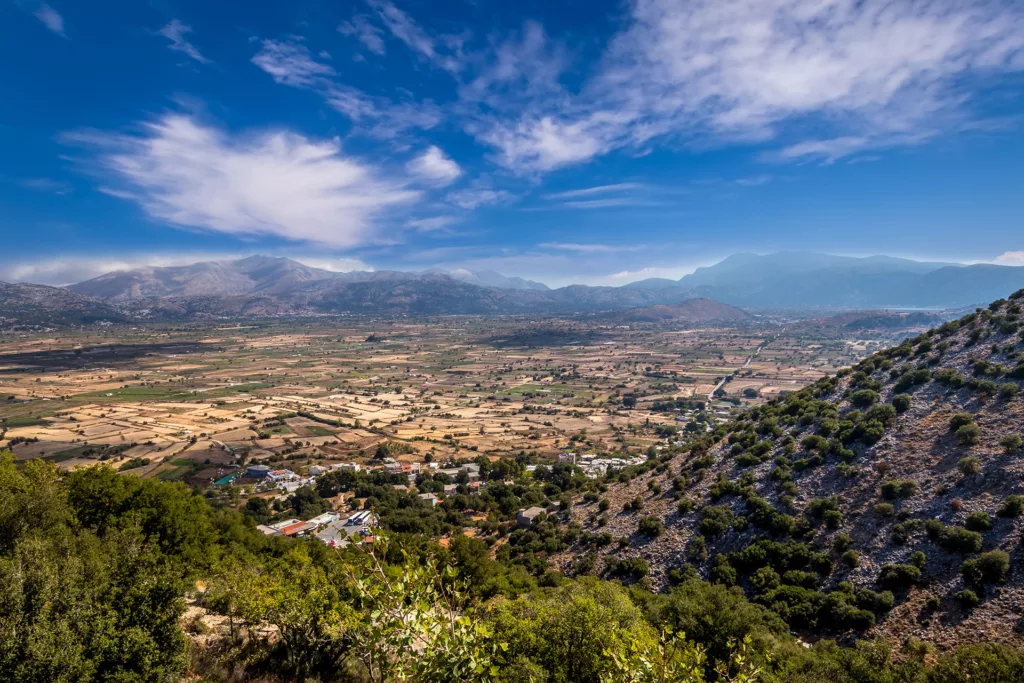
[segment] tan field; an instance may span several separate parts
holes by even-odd
[[[239,457],[298,465],[368,459],[382,442],[400,443],[400,461],[485,454],[493,458],[526,450],[552,456],[567,449],[596,452],[643,448],[653,443],[650,425],[683,425],[683,407],[659,405],[679,400],[704,402],[722,379],[725,402],[706,406],[721,418],[736,404],[755,403],[804,386],[868,353],[870,339],[805,340],[780,328],[657,330],[591,325],[575,321],[532,322],[467,318],[428,323],[275,323],[262,327],[117,330],[103,333],[8,335],[0,353],[0,446],[12,449],[17,459],[47,458],[69,469],[108,461],[117,467],[133,459],[138,474],[203,483],[229,470]]]

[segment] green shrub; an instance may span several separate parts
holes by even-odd
[[[878,515],[884,517],[892,517],[895,513],[895,509],[893,505],[889,503],[878,503],[873,508],[873,512]]]
[[[926,563],[927,559],[926,554],[920,551],[916,551],[912,553],[909,559],[909,563],[919,569],[923,569]]]
[[[883,482],[881,486],[881,491],[882,497],[888,500],[893,500],[910,497],[914,495],[919,491],[919,487],[917,483],[911,480],[891,480]]]
[[[974,423],[974,416],[969,413],[956,413],[951,419],[949,423],[950,431],[955,433],[959,428]]]
[[[958,461],[957,468],[960,473],[965,476],[975,475],[981,472],[981,461],[976,457],[970,456],[961,459]]]
[[[1010,518],[1020,517],[1024,512],[1024,496],[1018,495],[1009,495],[1004,501],[996,513],[1001,517]]]
[[[950,552],[971,553],[980,552],[983,544],[983,538],[979,533],[956,526],[945,526],[940,520],[934,519],[927,522],[925,526],[927,534],[942,547]]]
[[[892,398],[891,404],[898,413],[905,413],[912,406],[912,398],[907,394],[898,394]]]
[[[966,528],[973,531],[986,531],[992,529],[992,520],[988,513],[983,511],[976,511],[968,514],[965,521]]]
[[[1014,454],[1021,450],[1022,446],[1024,446],[1024,440],[1019,434],[1012,434],[1003,437],[1000,441],[1000,445],[1007,454]]]
[[[878,398],[878,393],[869,389],[865,389],[855,392],[851,397],[851,403],[858,408],[867,408],[877,402]]]
[[[957,443],[962,446],[969,446],[977,444],[981,434],[980,428],[975,424],[967,424],[957,429],[955,433]]]
[[[918,567],[907,564],[887,564],[882,567],[878,580],[880,584],[889,588],[899,589],[908,588],[913,585],[917,584],[920,579],[921,571]]]
[[[717,536],[726,532],[733,521],[734,514],[728,506],[724,505],[718,506],[706,506],[702,511],[702,519],[699,527],[700,533],[706,536]]]
[[[645,536],[652,537],[658,537],[663,533],[664,527],[661,519],[654,516],[646,516],[640,520],[638,527],[638,533]]]
[[[955,594],[952,598],[965,607],[971,608],[977,606],[980,601],[976,593],[969,589],[964,589]]]
[[[846,551],[841,557],[841,562],[848,567],[855,568],[860,565],[860,554],[855,550],[850,549]]]
[[[692,499],[688,498],[684,498],[678,501],[677,508],[677,512],[681,515],[686,514],[690,512],[696,507],[696,502]]]

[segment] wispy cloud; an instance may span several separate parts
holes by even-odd
[[[239,235],[267,235],[340,247],[371,243],[379,236],[376,218],[390,209],[416,200],[420,195],[361,159],[345,155],[338,140],[314,140],[282,129],[251,135],[229,134],[182,115],[168,115],[140,126],[139,134],[80,132],[63,135],[66,143],[80,145],[96,154],[93,164],[103,170],[105,184],[137,203],[152,217],[176,225]]]
[[[395,38],[406,44],[410,49],[434,64],[450,72],[458,72],[461,68],[461,63],[456,50],[451,50],[451,41],[441,41],[434,38],[406,13],[387,0],[368,0],[368,4],[377,14],[385,26]]]
[[[438,147],[432,145],[425,151],[407,164],[407,170],[414,175],[418,176],[431,184],[443,186],[451,184],[461,176],[463,172],[460,166],[450,158]]]
[[[770,183],[773,179],[772,175],[764,174],[754,176],[741,178],[736,179],[736,184],[746,187],[754,187],[764,185]]]
[[[386,46],[381,36],[383,31],[371,23],[365,15],[356,15],[349,21],[339,25],[338,30],[342,35],[354,36],[369,50],[373,53],[382,56],[386,54]]]
[[[513,118],[493,116],[475,130],[479,140],[495,148],[499,163],[518,173],[537,173],[587,161],[616,149],[640,150],[660,139],[701,145],[795,137],[809,123],[833,135],[787,145],[780,159],[817,157],[831,160],[871,147],[913,144],[927,137],[958,129],[971,117],[963,76],[1005,73],[1024,69],[1024,10],[1019,3],[997,0],[991,2],[848,0],[634,0],[628,27],[613,39],[596,71],[574,95],[533,99]]]
[[[48,29],[54,33],[62,37],[67,37],[65,33],[63,17],[54,8],[47,4],[43,3],[37,6],[33,13],[44,25]]]
[[[624,192],[646,189],[646,185],[639,183],[618,183],[590,187],[548,194],[544,196],[547,199],[555,200],[566,199],[571,199],[609,193]]]
[[[173,20],[159,30],[159,34],[170,40],[169,48],[175,51],[182,52],[194,60],[203,64],[207,64],[211,61],[204,57],[194,45],[185,38],[186,35],[193,32],[191,26],[186,25],[177,19],[171,19]]]
[[[638,251],[647,248],[643,245],[618,245],[556,242],[546,242],[538,245],[538,248],[559,250],[580,253],[595,254],[599,253],[606,254],[612,254],[620,252]]]
[[[406,226],[418,231],[426,233],[443,231],[460,222],[460,219],[454,216],[441,215],[443,216],[437,216],[410,220],[406,222]]]
[[[515,195],[505,190],[497,190],[489,188],[469,188],[452,192],[447,195],[447,201],[463,209],[471,210],[481,206],[508,203],[514,199]]]
[[[324,79],[336,75],[332,66],[316,61],[311,55],[308,48],[302,43],[296,40],[281,41],[273,40],[264,40],[260,51],[253,57],[251,61],[274,78],[275,82],[293,87],[312,88],[324,82]]]
[[[356,131],[380,139],[397,139],[412,130],[428,130],[438,125],[443,120],[439,108],[430,101],[412,102],[396,102],[384,97],[372,97],[357,89],[339,82],[334,68],[313,58],[307,46],[299,39],[294,38],[284,41],[264,40],[260,50],[251,61],[273,77],[277,83],[319,93],[330,107],[352,120]]]

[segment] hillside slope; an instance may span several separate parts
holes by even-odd
[[[587,569],[629,579],[644,576],[656,587],[683,580],[694,572],[718,582],[741,585],[750,597],[774,609],[807,636],[881,634],[898,641],[912,635],[946,646],[968,641],[1024,641],[1024,517],[1024,457],[1021,453],[1024,407],[1019,391],[1024,380],[1023,290],[1006,300],[867,358],[853,368],[796,393],[744,412],[706,436],[656,454],[641,468],[623,471],[599,501],[579,501],[570,514],[584,529],[572,552],[558,558],[568,574]]]
[[[105,321],[110,322],[123,322],[127,317],[108,304],[63,288],[21,283],[15,284],[0,282],[0,327],[20,326],[81,325]]]

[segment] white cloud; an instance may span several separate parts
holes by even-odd
[[[504,190],[496,190],[488,188],[471,188],[448,193],[447,201],[464,209],[471,210],[482,206],[506,203],[516,198],[513,194]]]
[[[204,64],[211,63],[208,59],[203,56],[195,46],[185,39],[185,35],[192,33],[192,28],[184,24],[177,19],[174,19],[161,29],[159,33],[171,41],[168,47],[172,50],[182,52],[194,60]]]
[[[263,40],[260,52],[255,55],[251,61],[272,76],[277,83],[297,87],[309,88],[322,83],[325,78],[334,76],[336,71],[330,66],[316,61],[311,55],[307,47],[298,41]]]
[[[459,222],[459,218],[452,216],[442,215],[444,216],[438,216],[407,221],[406,226],[418,231],[426,233],[442,231]]]
[[[613,39],[596,70],[574,94],[532,98],[513,118],[482,115],[470,132],[498,150],[498,162],[517,173],[537,173],[583,162],[617,149],[642,152],[656,139],[701,145],[795,137],[803,127],[825,132],[823,139],[790,144],[780,156],[785,159],[816,157],[830,160],[870,147],[914,144],[938,134],[967,127],[969,94],[964,76],[1007,73],[1024,69],[1024,5],[1009,0],[904,2],[878,0],[632,0],[629,26]]]
[[[76,133],[64,135],[65,142],[83,145],[97,154],[94,164],[102,170],[109,186],[140,204],[151,217],[168,223],[237,235],[266,235],[343,247],[373,242],[378,235],[377,217],[389,209],[416,200],[420,194],[403,187],[400,182],[383,178],[377,169],[363,161],[343,154],[339,140],[316,141],[288,131],[272,131],[250,136],[230,135],[182,115],[168,115],[142,126],[139,134]]]
[[[545,195],[545,198],[554,200],[563,199],[572,199],[601,194],[639,190],[645,189],[646,185],[639,183],[617,183],[590,187],[554,193]]]
[[[386,0],[368,0],[368,4],[375,10],[383,23],[393,36],[404,43],[412,50],[438,66],[450,72],[457,72],[461,69],[460,56],[443,54],[442,49],[445,41],[439,41],[430,35],[410,17],[404,12]],[[458,41],[449,41],[457,45]]]
[[[538,244],[539,248],[553,249],[581,253],[607,253],[612,254],[627,251],[638,251],[646,248],[642,245],[630,245],[626,246],[616,245],[554,242],[549,242]]]
[[[330,257],[300,256],[292,256],[291,258],[313,268],[317,268],[334,272],[373,272],[374,268],[361,260],[355,258],[343,257],[338,257],[334,258]]]
[[[736,179],[736,184],[746,187],[754,187],[764,185],[770,183],[773,179],[772,175],[763,174],[755,176]]]
[[[66,37],[63,17],[49,5],[44,3],[39,5],[33,14],[51,31],[63,37]]]
[[[993,264],[1010,266],[1024,266],[1024,251],[1008,251],[1001,254],[991,261]]]
[[[442,121],[442,115],[438,107],[430,101],[414,102],[395,102],[385,97],[372,97],[357,89],[337,82],[335,70],[331,66],[315,60],[306,46],[298,39],[284,41],[264,40],[260,51],[251,61],[272,76],[277,83],[316,92],[322,96],[330,107],[351,119],[358,132],[380,139],[396,139],[413,129],[432,129]]]
[[[411,173],[422,178],[435,185],[449,185],[460,177],[463,172],[460,166],[450,158],[438,146],[430,146],[424,153],[410,161],[407,165],[407,170]]]
[[[354,36],[369,50],[375,54],[382,56],[386,54],[386,49],[384,41],[381,37],[382,31],[371,23],[365,15],[355,15],[351,21],[342,23],[337,30],[344,35]]]

